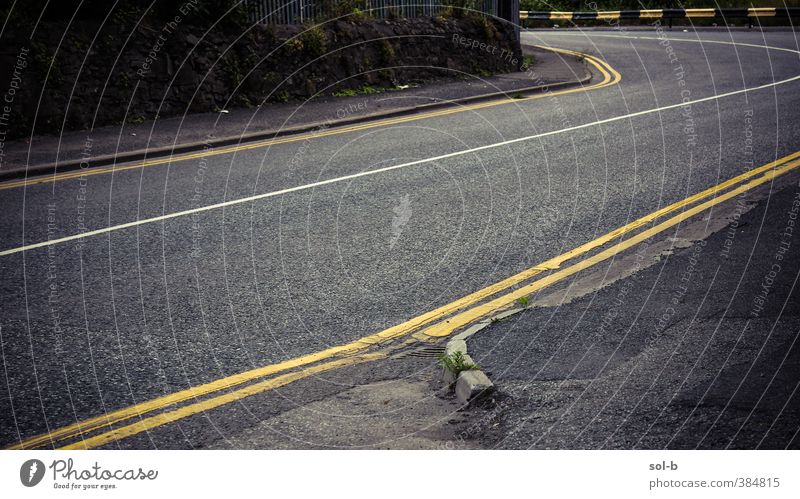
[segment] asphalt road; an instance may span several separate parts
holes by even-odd
[[[731,223],[724,228],[671,251],[656,253],[657,238],[639,246],[625,258],[596,268],[595,277],[610,284],[602,287],[578,277],[548,297],[541,295],[533,299],[542,303],[471,338],[470,353],[502,389],[503,400],[494,411],[494,427],[472,432],[483,448],[645,449],[800,449],[800,287],[800,237],[790,224],[800,211],[800,174],[744,196],[687,225],[682,231],[703,230],[710,220],[721,217]],[[620,280],[618,273],[633,264],[637,272]],[[679,230],[674,236],[682,239],[687,236]]]
[[[572,49],[601,57],[623,75],[620,84],[601,89],[432,118],[401,125],[148,168],[0,191],[2,250],[128,222],[548,132],[555,134],[265,199],[119,230],[82,240],[0,256],[2,351],[5,382],[0,393],[0,444],[5,445],[90,417],[215,379],[351,341],[428,311],[568,250],[639,217],[748,170],[800,150],[800,80],[771,85],[800,75],[797,38],[790,31],[668,32],[670,42],[655,40],[656,32],[525,32],[525,42]],[[573,130],[576,126],[732,92],[721,98]]]

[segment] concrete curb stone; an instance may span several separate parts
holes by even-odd
[[[493,391],[494,385],[483,370],[475,369],[461,372],[456,380],[449,370],[442,368],[442,381],[448,385],[455,385],[455,391],[459,402],[466,405]],[[495,322],[524,311],[527,307],[517,307],[505,311],[474,324],[451,338],[445,346],[445,355],[451,355],[460,351],[464,356],[466,363],[476,364],[468,354],[466,340],[473,335]]]

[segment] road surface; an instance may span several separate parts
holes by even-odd
[[[657,210],[755,168],[800,151],[800,68],[798,41],[792,31],[667,31],[663,40],[655,30],[523,33],[523,42],[574,50],[600,58],[622,76],[620,81],[586,91],[576,91],[356,131],[137,168],[0,189],[2,247],[0,328],[5,382],[0,393],[1,445],[10,446],[93,418],[276,363],[295,369],[336,358],[342,363],[311,373],[318,382],[336,378],[335,370],[353,359],[381,363],[381,358],[303,357],[386,330],[521,272]],[[138,440],[116,435],[89,446],[161,446],[143,436],[154,427],[173,434],[176,447],[203,446],[235,430],[214,414],[230,404],[247,413],[249,394],[242,394],[138,428]],[[159,405],[153,414],[207,399],[209,390]],[[74,428],[64,440],[40,438],[35,446],[56,447],[82,441]],[[139,407],[121,426],[146,420]],[[80,239],[70,237],[104,227],[111,230]],[[266,391],[293,381],[284,378]],[[595,84],[603,78],[595,67]]]

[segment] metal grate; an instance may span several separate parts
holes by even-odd
[[[445,352],[445,346],[430,346],[409,350],[403,351],[392,357],[397,359],[402,358],[412,357],[419,358],[437,358]]]

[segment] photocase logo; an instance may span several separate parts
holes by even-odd
[[[35,487],[42,479],[45,472],[45,467],[43,462],[37,459],[30,459],[22,464],[20,471],[20,479],[23,485],[27,487]]]

